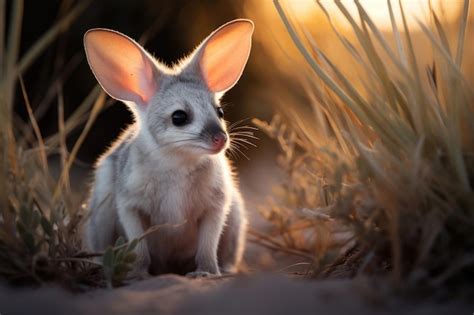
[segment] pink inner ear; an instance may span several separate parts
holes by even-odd
[[[206,43],[204,44],[203,51],[200,61],[200,67],[205,80],[210,90],[214,92],[223,92],[231,88],[237,82],[241,75],[248,59],[251,47],[251,38],[253,31],[253,23],[247,20],[239,20],[225,25],[212,34]]]
[[[88,61],[97,79],[107,93],[111,96],[120,100],[131,101],[141,105],[147,104],[156,91],[157,83],[154,65],[146,53],[139,45],[129,38],[117,32],[106,30],[93,30],[86,33],[85,40],[85,45]]]

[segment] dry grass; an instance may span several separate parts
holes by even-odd
[[[446,29],[435,12],[431,12],[433,25],[420,24],[423,35],[431,42],[434,60],[418,61],[411,33],[404,16],[397,22],[392,14],[392,35],[396,44],[394,48],[358,3],[358,17],[349,15],[341,1],[335,3],[352,27],[357,42],[352,42],[333,25],[335,36],[349,52],[351,57],[347,62],[360,66],[358,89],[318,46],[308,30],[275,0],[274,4],[291,38],[306,62],[306,67],[299,69],[303,74],[302,84],[310,102],[305,109],[287,108],[270,123],[256,120],[256,124],[279,142],[283,152],[279,161],[289,176],[271,203],[262,208],[262,213],[275,227],[269,235],[253,235],[257,240],[269,247],[295,253],[310,260],[316,275],[339,272],[341,266],[348,267],[348,274],[390,274],[395,284],[435,287],[458,280],[472,281],[474,258],[474,195],[472,189],[474,174],[474,85],[469,79],[472,69],[463,68],[464,51],[467,34],[473,31],[468,19],[469,1],[465,1],[455,38],[449,43]],[[394,24],[398,22],[404,25],[400,31]],[[319,2],[315,2],[324,11],[324,6]],[[392,12],[391,1],[386,2]]]
[[[46,281],[55,281],[70,288],[79,289],[84,286],[99,286],[117,284],[123,280],[134,258],[132,251],[136,241],[124,245],[120,239],[115,247],[108,249],[104,265],[91,259],[96,256],[100,256],[104,253],[84,253],[81,249],[81,243],[79,235],[80,224],[84,214],[83,201],[73,196],[69,179],[69,173],[79,149],[100,111],[107,105],[105,95],[98,86],[94,87],[74,112],[65,121],[64,114],[64,103],[62,95],[62,84],[52,77],[51,84],[56,90],[59,132],[44,139],[39,127],[22,78],[32,64],[55,39],[68,28],[87,7],[91,1],[63,2],[63,12],[67,12],[19,58],[19,50],[23,20],[23,1],[18,0],[13,2],[10,13],[9,33],[5,34],[6,15],[0,15],[0,33],[2,37],[0,41],[0,71],[1,75],[0,88],[0,250],[0,277],[16,284],[39,284]],[[51,154],[60,155],[61,161],[60,175],[56,179],[51,175],[49,161]],[[69,133],[82,125],[83,129],[70,152],[66,146],[66,139]],[[29,122],[23,122],[15,113],[14,104],[24,104],[29,117]],[[15,102],[15,91],[19,85],[24,100]],[[0,11],[6,13],[6,1],[0,1]],[[3,47],[4,38],[8,44]]]

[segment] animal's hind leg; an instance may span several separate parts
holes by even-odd
[[[247,220],[242,199],[239,193],[235,191],[231,207],[230,212],[227,218],[225,226],[219,242],[218,253],[218,261],[221,273],[235,273],[242,259],[244,251],[247,226]]]

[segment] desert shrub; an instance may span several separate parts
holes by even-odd
[[[299,70],[303,75],[302,83],[309,100],[307,107],[286,106],[272,122],[254,121],[263,131],[278,141],[282,149],[280,163],[287,173],[287,180],[279,187],[273,201],[260,210],[274,228],[268,235],[252,235],[260,242],[267,246],[304,256],[312,263],[314,275],[329,275],[343,272],[344,276],[364,273],[390,275],[397,284],[414,284],[434,287],[461,279],[471,281],[474,261],[474,195],[472,189],[474,174],[474,87],[469,67],[462,67],[467,33],[473,29],[468,26],[469,1],[465,1],[459,20],[454,43],[448,40],[447,30],[434,10],[430,12],[433,26],[418,22],[433,51],[432,60],[419,60],[413,44],[413,36],[400,2],[402,28],[398,30],[391,2],[386,2],[391,13],[393,46],[357,1],[358,16],[352,16],[340,1],[334,2],[350,24],[356,40],[352,41],[338,31],[320,1],[315,2],[327,16],[335,33],[334,40],[339,40],[349,53],[348,63],[360,66],[356,83],[320,49],[308,30],[276,0],[274,4],[288,32],[307,65]]]

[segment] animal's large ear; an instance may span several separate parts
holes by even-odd
[[[142,106],[146,106],[150,99],[156,92],[158,85],[158,80],[159,72],[151,58],[140,45],[130,38],[120,33],[111,30],[103,29],[90,29],[84,36],[84,44],[88,62],[95,76],[105,91],[113,98],[124,101],[131,101]]]
[[[251,39],[254,28],[253,22],[245,19],[239,19],[227,23],[216,30],[205,40],[197,53],[196,57],[199,58],[199,68],[204,79],[209,89],[213,92],[225,92],[234,86],[240,77],[247,62],[251,48]]]

